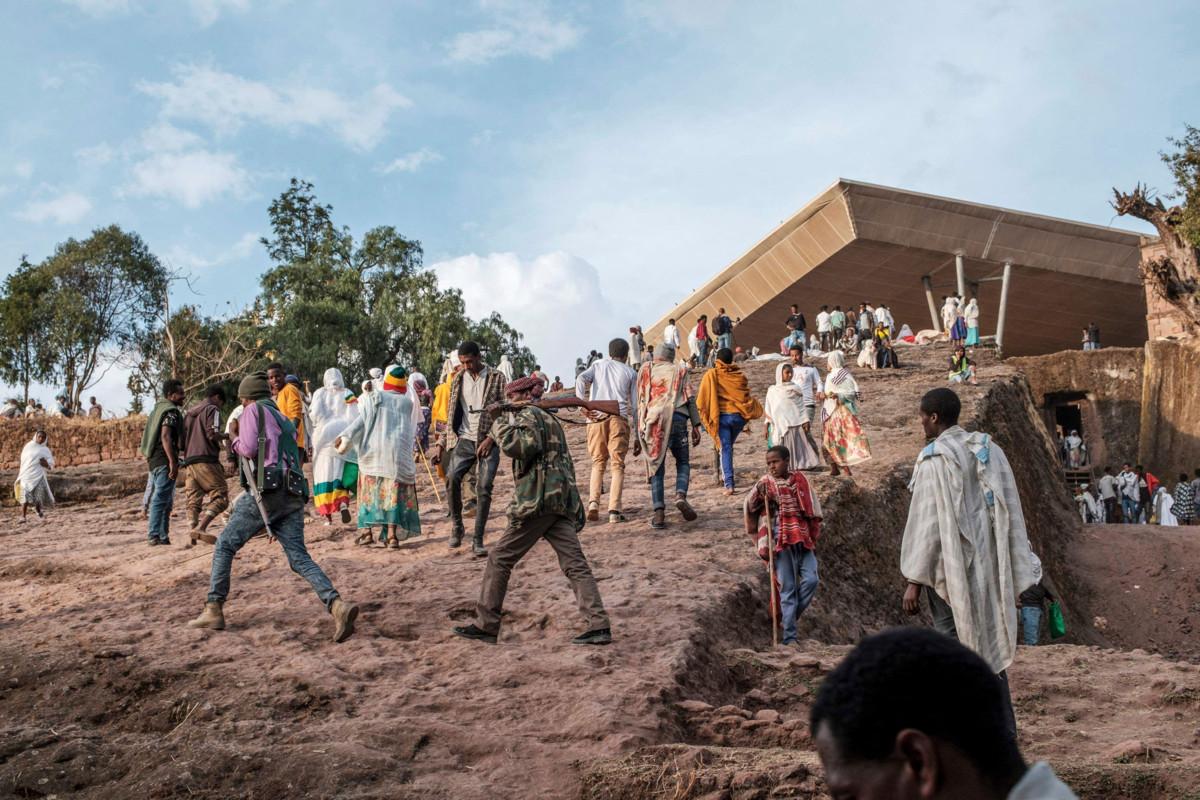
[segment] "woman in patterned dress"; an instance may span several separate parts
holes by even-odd
[[[869,443],[862,429],[857,416],[860,394],[856,381],[845,367],[844,356],[841,351],[834,351],[827,356],[828,371],[824,386],[825,398],[822,409],[824,447],[831,466],[831,475],[836,476],[844,470],[847,476],[852,476],[851,467],[871,459]]]

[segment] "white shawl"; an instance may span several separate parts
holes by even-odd
[[[506,384],[512,382],[513,378],[513,365],[509,360],[507,354],[502,354],[499,362],[496,367],[497,371],[504,375]]]
[[[52,453],[47,445],[36,442],[37,434],[24,446],[21,454],[19,471],[17,481],[21,488],[22,495],[29,493],[45,481],[48,492],[50,486],[46,480],[47,470],[41,463],[42,458],[52,468],[55,462]]]
[[[348,425],[342,434],[344,450],[348,443],[356,448],[360,474],[386,478],[408,484],[415,484],[414,442],[418,422],[423,419],[420,406],[413,391],[402,393],[376,388],[369,393],[364,392],[358,403],[360,416]]]
[[[972,298],[968,303],[964,312],[964,316],[968,327],[978,327],[978,322],[980,314],[976,299]]]
[[[804,397],[801,388],[792,381],[784,381],[782,377],[783,369],[793,366],[787,362],[777,365],[775,384],[767,389],[764,405],[764,410],[767,417],[776,428],[780,437],[788,430],[803,425],[807,420],[804,411]]]
[[[844,354],[840,350],[836,350],[827,355],[827,362],[828,372],[825,379],[824,392],[827,396],[823,404],[823,411],[826,417],[831,416],[836,409],[839,399],[850,406],[853,412],[856,408],[855,400],[859,390],[856,381],[845,366]]]
[[[318,452],[327,446],[331,446],[351,420],[347,415],[346,391],[342,374],[335,368],[329,368],[324,373],[322,386],[313,393],[310,409],[310,416],[314,424],[313,439],[313,452]]]
[[[985,433],[968,433],[957,425],[946,430],[919,454],[909,487],[913,496],[901,548],[901,572],[908,581],[930,587],[952,608],[959,641],[976,651],[998,674],[1012,663],[1017,641],[1017,596],[1035,583],[1026,528],[1012,470],[1003,451]]]

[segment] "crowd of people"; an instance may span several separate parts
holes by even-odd
[[[89,398],[89,404],[86,408],[80,403],[72,404],[65,393],[56,396],[48,411],[39,400],[33,399],[26,401],[10,398],[0,405],[0,420],[12,420],[26,418],[82,418],[98,420],[103,418],[104,410],[94,396]]]
[[[1134,466],[1127,462],[1115,475],[1112,466],[1106,466],[1094,487],[1085,482],[1075,484],[1074,497],[1081,520],[1084,524],[1156,524],[1166,526],[1186,526],[1200,523],[1196,500],[1200,495],[1200,467],[1190,477],[1185,473],[1178,473],[1173,489],[1140,464]]]

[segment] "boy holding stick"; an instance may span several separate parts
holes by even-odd
[[[812,601],[819,582],[815,543],[819,537],[822,512],[817,498],[803,472],[789,470],[790,454],[786,447],[776,445],[766,452],[768,474],[759,479],[749,491],[744,502],[744,515],[747,534],[756,542],[759,556],[773,568],[771,591],[772,618],[774,622],[777,596],[783,632],[783,645],[798,644],[796,625],[798,619]]]

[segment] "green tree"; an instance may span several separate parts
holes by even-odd
[[[22,406],[27,407],[29,400],[29,387],[32,382],[49,380],[53,374],[53,357],[49,347],[48,329],[53,310],[45,303],[51,285],[46,272],[33,265],[23,256],[17,270],[5,279],[0,300],[0,376],[6,383],[22,386]]]
[[[486,360],[493,364],[497,363],[502,354],[508,354],[514,368],[514,375],[527,375],[531,373],[536,362],[535,356],[530,349],[522,344],[523,336],[504,321],[498,313],[493,312],[490,316],[471,324],[467,337],[478,343]]]
[[[77,406],[81,394],[101,377],[105,371],[150,334],[157,322],[160,308],[165,301],[168,282],[166,270],[138,234],[113,226],[95,230],[86,240],[69,239],[56,247],[55,253],[38,267],[48,281],[45,306],[53,311],[48,318],[48,345],[53,355],[53,376],[62,381],[72,407]]]
[[[1143,281],[1160,297],[1179,311],[1184,322],[1193,333],[1200,333],[1200,129],[1187,125],[1184,137],[1167,139],[1176,149],[1159,155],[1170,168],[1176,183],[1175,190],[1166,198],[1182,202],[1168,206],[1141,182],[1128,194],[1114,188],[1113,208],[1121,215],[1128,215],[1145,220],[1155,227],[1163,248],[1162,256],[1143,260],[1140,265]]]
[[[390,225],[369,229],[357,244],[348,230],[334,225],[331,206],[319,204],[311,183],[293,179],[289,187],[269,208],[273,237],[261,240],[275,265],[261,278],[262,292],[255,304],[265,323],[266,350],[300,374],[316,379],[328,366],[339,365],[350,381],[365,375],[370,368],[396,363],[436,376],[444,354],[475,331],[488,336],[495,359],[509,342],[519,344],[521,336],[497,315],[477,324],[466,317],[461,292],[440,287],[435,273],[423,267],[421,243],[405,237]],[[506,351],[522,358],[528,349]]]

